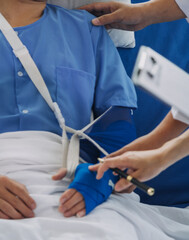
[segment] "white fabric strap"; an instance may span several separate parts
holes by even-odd
[[[9,43],[12,48],[15,55],[20,61],[22,64],[28,75],[39,92],[45,100],[51,109],[54,113],[59,123],[59,124],[63,131],[63,149],[66,151],[63,151],[63,166],[66,167],[67,157],[67,153],[66,149],[68,148],[68,140],[65,127],[65,121],[58,106],[56,102],[53,102],[47,87],[44,80],[39,71],[28,50],[24,44],[21,41],[14,30],[8,22],[0,12],[0,29]]]
[[[26,47],[21,41],[11,26],[1,13],[0,14],[0,29],[11,46],[16,57],[19,59],[27,73],[30,78],[35,86],[38,90],[49,106],[55,114],[56,117],[59,123],[62,130],[65,124],[65,121],[56,102],[53,102],[51,96],[43,78],[30,54],[29,53],[28,49]]]
[[[19,38],[16,33],[0,12],[0,28],[2,32],[13,49],[13,51],[16,56],[20,61],[31,79],[34,84],[40,93],[46,101],[51,109],[54,111],[54,107],[53,102],[50,95],[45,83],[36,65],[30,55],[27,49],[23,44]]]
[[[68,172],[67,177],[73,177],[73,174],[79,162],[79,137],[85,138],[97,147],[104,155],[109,155],[103,148],[87,135],[83,132],[86,130],[96,122],[101,116],[81,130],[78,131],[65,125],[65,121],[63,116],[57,103],[52,101],[52,99],[48,89],[43,78],[38,69],[27,48],[23,44],[19,38],[14,30],[1,13],[0,14],[0,29],[11,46],[16,57],[19,59],[28,75],[39,92],[45,100],[54,113],[59,123],[59,124],[63,131],[62,137],[63,151],[63,167],[67,166]],[[70,145],[66,132],[67,131],[73,134],[73,135],[70,141]]]

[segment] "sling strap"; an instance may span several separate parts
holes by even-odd
[[[0,29],[4,35],[8,42],[12,48],[15,55],[20,61],[28,75],[39,92],[54,113],[59,124],[62,130],[63,159],[63,167],[67,167],[67,177],[72,178],[76,168],[79,162],[79,138],[81,137],[86,139],[96,146],[105,156],[109,154],[97,143],[87,135],[84,132],[96,122],[102,115],[94,121],[89,124],[80,130],[76,130],[67,126],[66,125],[65,120],[57,103],[52,100],[51,96],[43,78],[39,70],[31,56],[26,46],[22,42],[14,30],[8,22],[0,12]],[[67,133],[68,132],[73,134],[69,142],[68,138]]]

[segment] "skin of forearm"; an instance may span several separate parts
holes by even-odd
[[[176,20],[184,18],[186,18],[186,16],[179,7],[175,1],[176,0],[152,0],[148,2],[146,2],[143,6],[143,11],[141,12],[144,20],[148,23],[147,25],[164,22],[167,22]]]
[[[153,131],[146,135],[137,139],[133,142],[126,146],[127,150],[130,151],[134,150],[136,151],[145,150],[149,150],[158,148],[162,146],[165,142],[169,141],[174,138],[180,135],[180,134],[189,126],[184,123],[181,122],[174,119],[173,120],[172,114],[173,113],[169,112],[162,122],[156,127]]]
[[[189,155],[189,130],[188,130],[178,137],[164,144],[160,149],[161,155],[160,161],[162,162],[161,165],[162,165],[164,169],[175,163],[181,159]]]
[[[155,148],[157,148],[161,147],[164,143],[173,139],[181,134],[188,126],[188,125],[184,123],[174,119],[171,112],[169,112],[162,122],[150,133],[148,139],[149,137],[150,142],[148,143]]]

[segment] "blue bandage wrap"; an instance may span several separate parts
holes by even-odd
[[[105,156],[92,144],[85,139],[81,139],[80,144],[81,148],[80,151],[80,156],[88,163],[80,164],[77,168],[75,174],[75,178],[68,188],[74,188],[83,195],[85,201],[86,215],[91,211],[97,206],[107,200],[107,199],[112,192],[115,183],[118,181],[119,177],[113,175],[111,170],[106,171],[102,179],[98,180],[96,178],[96,172],[89,171],[88,166],[92,163],[96,163],[98,162],[97,158]],[[116,106],[111,108],[97,121],[88,129],[84,132],[87,134],[109,153],[115,151],[134,140],[136,137],[136,133],[132,118],[131,109],[123,107],[118,107]]]
[[[84,132],[88,135],[94,140],[103,148],[109,153],[111,153],[117,150],[131,142],[136,138],[136,131],[131,112],[131,108],[119,107],[113,107],[105,113],[103,116],[88,129]],[[97,148],[91,143],[85,139],[81,139],[80,144],[80,155],[86,162],[91,163],[97,163],[97,157],[104,157]]]
[[[114,188],[114,184],[117,182],[118,178],[117,176],[114,176],[111,170],[106,171],[104,174],[103,178],[99,180],[96,179],[96,172],[92,172],[87,168],[92,164],[85,163],[78,165],[78,166],[75,173],[75,177],[73,181],[70,185],[69,188],[73,188],[75,189],[83,195],[85,203],[86,214],[87,214],[92,211],[95,207],[107,200]]]

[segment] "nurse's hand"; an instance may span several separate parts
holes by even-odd
[[[144,4],[127,4],[115,2],[106,2],[102,3],[94,3],[87,5],[81,7],[80,9],[83,9],[88,11],[98,17],[92,20],[93,24],[98,26],[103,25],[107,28],[114,28],[127,30],[134,31],[139,30],[143,28],[149,24],[147,20],[148,20],[148,15],[150,14],[145,14],[144,11]]]
[[[5,176],[0,176],[0,219],[17,219],[30,218],[34,217],[33,209],[35,209],[36,205],[35,201],[30,197],[28,192],[25,186],[13,180],[12,180]]]
[[[154,1],[149,1],[136,4],[127,4],[115,2],[94,3],[92,4],[86,5],[80,8],[86,10],[99,17],[92,20],[93,24],[98,26],[100,25],[104,25],[108,28],[114,28],[135,31],[142,29],[147,26],[151,24],[169,21],[178,20],[176,19],[186,18],[186,15],[181,10],[177,4],[175,0],[152,0]]]
[[[138,151],[134,151],[126,152],[118,156],[110,158],[106,158],[104,159],[104,163],[100,163],[100,164],[90,166],[89,169],[92,171],[97,171],[97,175],[96,178],[99,179],[103,177],[104,172],[108,170],[110,168],[118,168],[122,170],[128,169],[127,172],[129,174],[137,179],[141,181],[146,181],[156,176],[162,171],[165,169],[163,158],[164,154],[162,153],[164,152],[159,149],[154,149],[156,150]],[[132,184],[122,177],[116,184],[115,187],[115,191],[120,192],[125,192],[129,193],[133,191],[135,188]]]
[[[74,189],[68,189],[61,195],[60,199],[59,212],[61,212],[64,216],[65,217],[71,217],[73,216],[82,217],[86,215],[84,198],[83,197],[81,193]],[[67,172],[65,168],[60,168],[62,169],[59,169],[58,173],[51,178],[54,180],[59,180],[63,179],[66,175]]]

